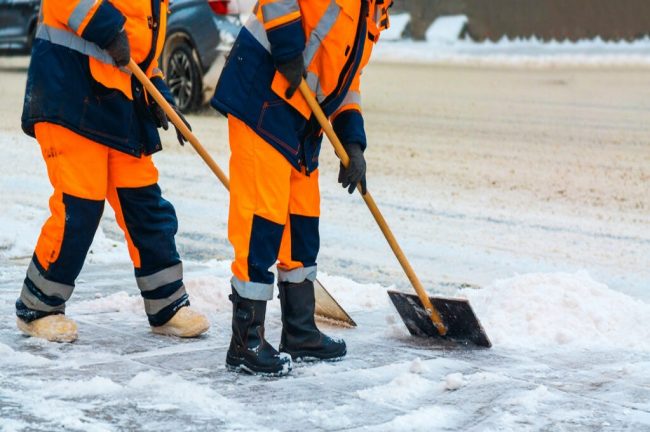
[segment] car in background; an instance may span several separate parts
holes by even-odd
[[[40,0],[0,0],[0,53],[21,55],[30,53],[37,25],[40,5]]]
[[[241,28],[246,14],[251,13],[254,3],[250,0],[172,0],[167,25],[167,36],[161,60],[161,66],[167,82],[179,108],[184,112],[190,112],[199,109],[211,98],[227,56]]]

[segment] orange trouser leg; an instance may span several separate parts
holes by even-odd
[[[233,116],[228,116],[231,153],[230,166],[230,203],[228,233],[229,239],[234,248],[235,256],[232,266],[233,277],[232,284],[241,297],[258,300],[270,300],[273,295],[274,275],[268,270],[277,260],[285,223],[288,217],[291,187],[291,180],[293,168],[284,157],[241,121]]]
[[[36,137],[40,145],[47,168],[49,178],[54,190],[50,203],[51,214],[42,228],[21,294],[22,305],[29,310],[47,313],[62,312],[68,299],[72,293],[74,282],[81,269],[99,223],[103,210],[107,181],[107,165],[108,149],[63,127],[47,123],[40,123],[35,126]]]
[[[315,280],[317,271],[316,260],[320,245],[319,232],[320,201],[319,182],[319,174],[317,169],[308,176],[303,172],[292,170],[290,186],[290,194],[289,213],[282,240],[279,257],[278,276],[280,282],[300,283],[306,279]]]
[[[175,244],[175,236],[178,226],[176,215],[173,206],[163,198],[158,183],[158,172],[150,156],[138,158],[110,149],[108,156],[108,179],[107,198],[115,213],[118,224],[124,232],[127,241],[129,253],[135,268],[136,281],[144,299],[145,310],[151,325],[158,326],[167,322],[179,308],[190,303],[183,282],[182,265]]]

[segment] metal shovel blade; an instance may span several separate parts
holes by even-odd
[[[413,336],[438,338],[463,343],[471,343],[480,347],[490,348],[492,345],[486,333],[467,300],[436,297],[429,297],[432,304],[438,311],[448,331],[444,337],[440,335],[423,306],[417,295],[394,291],[388,291],[389,296],[409,331]]]
[[[316,317],[328,323],[339,326],[346,327],[356,327],[357,325],[353,319],[349,315],[330,294],[318,280],[314,281],[316,306],[315,311]]]

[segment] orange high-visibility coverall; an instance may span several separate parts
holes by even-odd
[[[163,47],[168,1],[132,0],[44,0],[28,78],[23,123],[25,131],[35,136],[40,146],[54,192],[50,200],[51,215],[43,227],[16,307],[18,316],[27,322],[50,314],[63,313],[96,231],[107,199],[115,211],[117,222],[124,232],[149,321],[154,326],[164,325],[188,300],[182,278],[182,266],[175,244],[177,221],[173,206],[162,198],[156,169],[149,154],[159,149],[159,138],[142,89],[131,75],[116,67],[104,49],[124,27],[130,42],[132,58],[142,66],[150,77],[158,78],[158,86],[165,90],[156,64]]]
[[[388,10],[393,0],[260,0],[237,40],[217,86],[212,105],[228,117],[232,155],[230,165],[231,191],[229,238],[235,250],[232,284],[241,297],[259,300],[272,299],[274,276],[268,269],[279,259],[278,274],[280,280],[297,283],[316,277],[316,260],[319,248],[319,216],[318,161],[322,132],[299,91],[288,101],[284,95],[289,83],[277,71],[275,65],[299,55],[303,57],[307,72],[306,80],[344,143],[358,143],[365,149],[366,141],[361,112],[360,76],[381,30],[388,27]]]

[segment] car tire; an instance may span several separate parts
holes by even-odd
[[[183,43],[173,47],[170,51],[169,56],[164,63],[166,66],[165,74],[167,83],[176,101],[177,106],[181,111],[186,113],[194,111],[200,106],[202,91],[202,76],[194,54],[192,48],[188,45]]]

